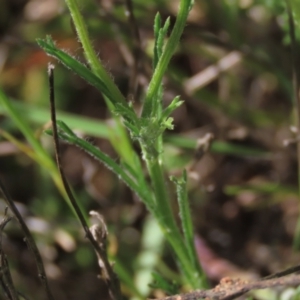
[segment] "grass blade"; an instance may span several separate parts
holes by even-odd
[[[185,170],[180,178],[171,177],[171,180],[175,183],[177,192],[178,203],[182,229],[183,231],[186,246],[191,263],[197,271],[195,274],[198,278],[201,287],[207,286],[205,275],[203,271],[200,266],[198,258],[196,252],[194,242],[194,232],[189,204],[187,190],[186,186],[187,178],[186,172]]]

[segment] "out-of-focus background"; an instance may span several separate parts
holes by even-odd
[[[195,239],[198,255],[212,285],[225,276],[237,276],[248,279],[264,276],[298,263],[300,255],[292,246],[299,208],[296,147],[292,140],[297,136],[291,127],[295,122],[292,100],[292,64],[286,11],[283,1],[251,0],[196,0],[178,48],[172,60],[164,82],[164,102],[168,103],[178,94],[185,102],[174,114],[175,131],[165,134],[165,152],[166,172],[171,175],[179,174],[184,167],[188,170],[190,203],[196,234]],[[30,158],[2,133],[9,133],[22,143],[27,143],[17,126],[0,106],[0,176],[26,219],[41,251],[56,299],[103,299],[107,297],[105,285],[97,278],[98,270],[97,260],[76,219],[56,188],[46,170]],[[43,133],[50,119],[46,65],[52,60],[37,46],[36,39],[51,35],[58,46],[84,63],[81,46],[77,40],[70,17],[63,0],[1,0],[0,5],[0,86],[25,119],[48,153],[53,153],[52,139]],[[147,285],[151,279],[143,255],[148,254],[153,258],[151,268],[161,273],[170,280],[178,280],[177,268],[168,249],[140,200],[109,171],[78,149],[63,144],[62,153],[64,170],[85,211],[97,210],[105,217],[109,231],[109,251],[116,261],[130,276],[146,296],[149,291]],[[164,21],[169,15],[173,26],[179,2],[163,0],[133,0],[134,12],[141,40],[135,96],[133,100],[131,77],[135,65],[137,42],[127,16],[125,1],[79,1],[91,38],[99,56],[124,95],[139,108],[151,74],[154,17],[159,10]],[[60,64],[56,63],[55,76],[55,88],[57,107],[62,119],[81,135],[117,160],[117,155],[108,141],[111,118],[102,97],[97,91]],[[32,256],[28,251],[16,222],[12,221],[7,227],[3,242],[3,248],[8,258],[16,287],[30,299],[44,299]],[[212,132],[214,139],[210,151],[199,160],[195,154],[196,141]],[[135,292],[123,280],[123,292],[129,299]],[[151,297],[162,295],[155,290]],[[0,210],[4,213],[4,201]]]

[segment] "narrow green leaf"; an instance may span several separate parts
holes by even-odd
[[[162,119],[167,119],[173,111],[183,104],[184,102],[185,101],[180,101],[180,96],[176,96],[172,101],[169,106],[164,109],[162,113]]]
[[[161,21],[159,17],[159,21],[160,22],[156,21],[157,23],[155,26],[155,30],[157,30],[157,32],[155,32],[155,43],[154,50],[155,56],[153,69],[155,70],[156,67],[162,54],[164,45],[165,38],[170,25],[170,18],[168,17],[163,27],[158,29],[158,23],[161,27]],[[151,103],[152,108],[151,117],[158,117],[161,115],[162,109],[162,99],[163,95],[162,82],[158,90]],[[158,142],[158,147],[161,148],[159,152],[161,152],[162,148],[162,141],[160,138]]]
[[[63,121],[57,120],[56,122],[58,130],[59,131],[65,132],[66,133],[70,136],[74,138],[78,138],[77,137],[75,134]]]
[[[170,17],[168,17],[163,27],[163,28],[160,29],[158,35],[156,42],[156,49],[158,57],[158,61],[159,60],[162,54],[164,45],[165,38],[170,25]]]
[[[138,195],[150,208],[153,208],[153,203],[152,194],[146,186],[139,186],[140,180],[137,178],[132,178],[133,172],[127,172],[110,157],[94,146],[85,140],[80,138],[73,133],[69,134],[70,129],[65,123],[62,127],[63,121],[59,121],[60,129],[58,133],[60,139],[68,143],[76,146],[88,153],[92,157],[101,162],[109,169],[114,173]],[[64,131],[64,128],[68,128],[68,130]],[[52,132],[51,131],[47,131],[48,134]]]
[[[153,65],[153,70],[154,70],[158,62],[159,58],[157,43],[159,35],[159,34],[161,27],[161,17],[159,13],[160,12],[158,12],[155,17],[154,24],[154,39],[155,39],[154,43],[154,47],[153,51],[154,53],[153,58],[153,62],[152,67]]]
[[[194,276],[197,276],[199,281],[200,281],[202,286],[206,284],[205,279],[203,275],[204,273],[200,266],[198,258],[196,252],[194,242],[194,232],[193,227],[188,198],[187,187],[186,188],[187,178],[186,172],[185,170],[180,178],[171,177],[171,180],[175,183],[177,192],[177,197],[178,201],[181,224],[183,231],[186,246],[191,264],[194,266],[197,271]]]
[[[191,261],[195,261],[194,244],[194,237],[192,221],[190,211],[186,186],[186,171],[184,171],[182,175],[183,176],[179,178],[173,177],[171,177],[171,180],[175,183],[177,192],[177,195],[179,207],[179,212],[183,231],[187,247]]]
[[[92,71],[96,76],[102,80],[108,90],[110,95],[109,99],[114,103],[120,103],[127,104],[127,103],[124,97],[121,93],[118,87],[117,87],[109,73],[106,71],[101,61],[95,51],[91,42],[83,15],[81,14],[77,0],[65,0],[70,12],[77,35],[82,45],[84,52],[85,57]]]
[[[116,102],[113,98],[111,94],[102,80],[91,72],[90,70],[78,61],[65,52],[61,50],[56,47],[53,41],[49,36],[46,40],[38,39],[37,40],[38,45],[49,55],[57,59],[74,72],[81,77],[90,84],[97,88],[99,91],[109,98],[112,103],[116,104]]]

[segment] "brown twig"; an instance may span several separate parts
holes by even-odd
[[[57,166],[65,189],[71,204],[85,232],[86,236],[92,245],[94,249],[97,254],[101,259],[103,263],[103,267],[108,275],[106,279],[106,282],[112,298],[115,300],[119,300],[122,299],[120,285],[118,278],[114,272],[107,258],[105,251],[94,238],[90,230],[83,214],[78,205],[64,174],[62,167],[60,155],[60,151],[58,133],[56,122],[56,110],[55,106],[54,85],[54,77],[53,73],[54,67],[51,63],[48,67],[49,79],[50,97],[51,113],[51,117],[53,132],[53,136]]]
[[[273,278],[277,278],[289,275],[290,274],[300,272],[300,265],[296,265],[298,266],[294,266],[287,269],[286,270],[275,273],[266,277],[264,277],[264,280],[273,279]]]
[[[277,278],[269,279],[265,279],[257,281],[250,282],[239,279],[232,279],[227,277],[222,279],[219,285],[212,289],[208,290],[199,290],[193,291],[189,293],[176,295],[163,298],[159,300],[197,300],[201,299],[210,300],[232,300],[252,290],[262,289],[269,288],[277,286],[296,286],[300,284],[300,275],[290,275]]]
[[[233,279],[228,277],[221,279],[220,284],[214,288],[209,290],[199,290],[193,291],[189,293],[171,296],[160,299],[161,300],[197,300],[201,299],[210,300],[230,300],[235,299],[240,296],[252,290],[262,289],[269,288],[277,286],[295,286],[300,284],[300,275],[296,273],[300,272],[300,264],[279,272],[275,273],[257,281],[250,281],[242,280],[238,278]]]
[[[38,275],[42,283],[44,289],[46,293],[47,299],[52,300],[54,300],[52,293],[49,286],[45,270],[42,259],[40,253],[32,236],[24,220],[21,215],[1,181],[0,182],[0,190],[2,194],[7,205],[12,212],[19,223],[21,228],[24,233],[25,237],[25,240],[29,249],[32,253],[35,259],[36,264],[38,271]]]

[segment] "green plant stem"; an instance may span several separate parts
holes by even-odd
[[[176,224],[174,216],[171,209],[169,196],[167,190],[167,186],[160,163],[159,154],[154,159],[147,151],[148,147],[141,142],[141,147],[143,151],[155,196],[156,202],[156,206],[153,212],[157,219],[164,233],[166,238],[171,245],[179,260],[186,278],[190,285],[194,288],[199,288],[202,284],[199,280],[198,268],[193,263],[195,262],[190,258],[186,244],[182,240],[183,238]],[[146,96],[142,113],[142,118],[149,118],[153,112],[152,104],[159,91],[163,77],[172,56],[178,44],[186,22],[191,5],[191,0],[181,0],[180,6],[176,22],[174,28],[163,52],[159,59],[152,78],[149,85],[148,91]],[[157,149],[161,146],[158,140],[157,142]]]
[[[162,169],[157,159],[152,160],[146,160],[147,165],[149,173],[153,187],[156,200],[156,205],[155,209],[151,211],[155,216],[158,221],[165,236],[168,241],[172,247],[178,258],[186,278],[188,282],[194,289],[199,288],[200,283],[196,276],[197,272],[189,259],[188,252],[185,245],[182,241],[182,237],[176,224],[172,211],[166,185],[165,180]]]
[[[156,95],[161,85],[162,80],[167,68],[171,58],[178,44],[183,31],[186,24],[187,17],[190,10],[191,0],[181,0],[180,3],[179,10],[175,24],[169,39],[161,56],[156,67],[148,88],[147,94],[145,99],[142,113],[142,117],[149,117],[151,113],[151,103]]]
[[[84,54],[94,74],[98,76],[103,81],[110,92],[115,101],[124,104],[122,105],[127,105],[125,99],[116,85],[101,63],[94,50],[90,41],[86,26],[78,7],[76,0],[65,0],[68,7],[75,26],[78,37],[81,43],[84,50]]]

